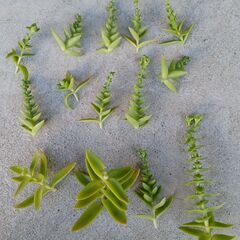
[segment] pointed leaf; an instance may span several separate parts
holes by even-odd
[[[165,56],[162,56],[161,63],[161,75],[163,79],[167,79],[168,75],[168,69],[167,62]]]
[[[98,198],[102,197],[103,194],[100,192],[96,192],[96,193],[92,195],[88,198],[81,200],[77,200],[76,204],[75,204],[74,208],[80,209],[88,205],[94,201]]]
[[[174,71],[169,73],[168,78],[173,79],[175,79],[186,75],[188,73],[185,71],[180,71],[176,70]]]
[[[56,33],[54,29],[51,29],[51,32],[53,36],[58,44],[62,51],[65,51],[66,49],[65,43],[64,42],[60,36],[59,37],[58,33]]]
[[[85,173],[80,170],[75,173],[76,178],[80,184],[83,184],[81,185],[86,186],[90,181],[90,177]]]
[[[98,180],[93,180],[93,181],[87,184],[77,195],[76,199],[79,200],[83,200],[88,198],[100,191],[104,186],[102,183],[102,181]]]
[[[34,196],[34,204],[35,210],[39,210],[39,209],[41,205],[43,195],[43,191],[44,187],[42,186],[40,187],[35,191]]]
[[[236,236],[232,236],[221,234],[216,234],[210,239],[213,240],[235,240],[238,238]]]

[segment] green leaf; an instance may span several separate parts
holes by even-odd
[[[234,226],[231,224],[227,224],[220,222],[219,222],[213,221],[215,222],[210,222],[210,228],[215,229],[226,228],[230,228]]]
[[[29,182],[31,180],[29,178],[25,177],[24,179],[19,185],[14,195],[14,198],[21,193]]]
[[[83,200],[88,198],[100,191],[104,186],[102,183],[102,181],[98,180],[93,180],[93,181],[89,183],[84,187],[82,191],[80,191],[77,195],[77,200]]]
[[[73,163],[71,163],[67,165],[67,166],[56,173],[53,178],[51,185],[52,186],[54,187],[68,175],[74,168],[76,164],[75,162]]]
[[[90,122],[99,123],[99,121],[97,119],[93,118],[85,118],[78,120],[81,122]]]
[[[34,154],[30,167],[30,174],[33,175],[37,165],[38,157],[38,152],[36,151],[35,150]]]
[[[202,237],[200,236],[206,234],[204,233],[206,232],[202,231],[186,227],[181,226],[180,228],[179,226],[179,229],[186,233],[190,235],[195,236]]]
[[[161,63],[161,73],[162,79],[167,79],[168,75],[168,69],[167,62],[165,56],[162,56]]]
[[[95,202],[89,206],[81,216],[76,222],[73,226],[71,230],[74,231],[78,231],[89,225],[99,214],[101,211],[103,207],[101,203],[102,202],[97,201]]]
[[[19,70],[20,70],[23,75],[23,79],[26,80],[30,79],[29,78],[29,74],[27,69],[24,65],[18,64],[17,66]]]
[[[111,43],[110,39],[108,38],[104,30],[102,32],[101,30],[102,41],[103,39],[104,46],[109,47]]]
[[[35,210],[39,210],[39,209],[41,205],[43,194],[44,186],[39,187],[35,192],[34,195],[34,204]]]
[[[10,170],[15,173],[20,174],[26,170],[26,168],[25,167],[17,166],[12,166],[11,165]]]
[[[62,51],[65,51],[66,49],[65,43],[64,42],[61,37],[56,33],[54,29],[51,29],[51,32],[53,36],[58,44]]]
[[[89,164],[87,160],[85,160],[85,164],[86,164],[87,171],[89,175],[92,180],[99,179],[99,178],[92,169]]]
[[[128,179],[128,181],[123,183],[122,186],[124,190],[126,190],[130,188],[136,181],[139,175],[140,171],[138,168],[137,170],[135,170],[133,175],[130,176],[132,177]]]
[[[165,80],[163,82],[167,87],[168,89],[175,93],[177,92],[177,90],[173,83],[169,82],[171,81]]]
[[[109,48],[111,51],[118,47],[119,46],[122,39],[122,37],[120,37],[118,38],[110,44]]]
[[[236,236],[232,236],[221,234],[216,234],[210,239],[213,240],[235,240],[238,238]]]
[[[166,212],[167,209],[169,209],[173,201],[173,197],[172,196],[170,197],[166,200],[166,203],[162,206],[157,208],[156,211],[156,217],[159,218],[162,214]]]
[[[45,124],[45,120],[42,120],[42,121],[35,125],[32,129],[32,136],[35,137],[38,132],[43,126]]]
[[[43,175],[45,178],[47,175],[47,158],[43,151],[40,151],[38,152],[39,156],[40,165],[39,168],[39,173]]]
[[[80,184],[83,184],[81,185],[86,186],[90,181],[90,177],[86,174],[80,170],[75,173],[76,178]]]
[[[186,75],[188,73],[185,71],[179,71],[175,70],[175,71],[169,73],[168,78],[173,79],[175,79]]]
[[[160,202],[153,207],[153,209],[157,209],[165,205],[167,200],[165,196]]]
[[[143,42],[138,45],[138,48],[141,48],[148,45],[156,42],[156,40],[154,39],[150,40],[147,40]]]
[[[138,47],[134,41],[134,40],[126,36],[124,36],[124,40],[125,39],[136,48]]]
[[[29,197],[20,203],[15,206],[15,208],[20,209],[21,208],[25,208],[31,206],[34,202],[34,195],[33,195]]]
[[[124,211],[122,211],[113,204],[112,203],[112,202],[107,199],[103,198],[102,197],[102,202],[104,206],[107,210],[110,216],[117,222],[121,224],[125,224],[127,223],[127,219],[126,215]]]
[[[143,214],[137,214],[136,216],[139,218],[146,219],[144,220],[154,221],[154,219],[151,215]]]
[[[117,180],[113,178],[109,178],[105,183],[107,186],[116,197],[123,202],[127,204],[128,204],[128,200],[125,192],[122,186]]]
[[[74,36],[69,39],[66,41],[66,46],[65,44],[66,48],[66,49],[74,47],[78,44],[79,44],[81,37],[81,35],[76,35],[78,36]]]
[[[102,161],[97,155],[92,152],[88,150],[86,150],[86,159],[88,162],[90,166],[94,172],[98,177],[103,178],[104,176],[104,172],[106,171],[106,167]]]
[[[177,44],[181,44],[183,43],[179,40],[171,40],[169,41],[161,42],[160,45],[168,46],[171,45]]]
[[[132,29],[134,28],[128,27],[129,31],[136,42],[139,42],[140,38],[139,40],[139,36],[137,32],[134,31],[136,30]]]
[[[115,169],[108,171],[108,176],[116,179],[119,181],[123,178],[130,172],[132,171],[132,168],[128,166],[127,167],[123,167]]]

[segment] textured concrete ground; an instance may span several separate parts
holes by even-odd
[[[209,157],[209,164],[213,167],[209,176],[214,182],[213,190],[221,193],[217,203],[225,202],[225,208],[217,212],[217,219],[235,224],[235,228],[228,232],[239,236],[240,168],[240,133],[239,129],[240,117],[240,79],[239,75],[240,63],[240,31],[240,2],[236,0],[193,0],[171,1],[178,15],[187,17],[187,21],[196,23],[188,42],[185,46],[162,47],[158,45],[146,47],[138,56],[127,42],[123,42],[120,48],[110,55],[100,55],[94,50],[99,47],[100,37],[99,31],[105,20],[106,15],[105,8],[107,0],[76,1],[70,0],[6,0],[0,0],[0,28],[1,32],[0,43],[1,54],[0,63],[1,81],[0,94],[0,147],[0,240],[71,240],[80,239],[119,240],[192,239],[177,229],[179,225],[192,218],[183,211],[192,206],[183,199],[191,191],[183,185],[186,178],[183,172],[188,167],[184,160],[188,157],[183,148],[184,123],[183,118],[185,114],[200,113],[205,115],[205,120],[199,132],[203,137],[202,142],[205,146],[201,153]],[[16,185],[10,182],[9,166],[15,164],[28,165],[35,148],[42,148],[50,158],[50,166],[54,171],[75,160],[83,168],[84,149],[89,148],[103,158],[110,168],[131,164],[136,165],[138,161],[133,150],[137,146],[148,148],[151,166],[156,176],[165,189],[164,194],[176,193],[176,199],[172,208],[159,220],[159,230],[154,230],[151,224],[142,220],[135,218],[134,214],[144,211],[145,208],[132,191],[128,194],[131,202],[128,214],[128,226],[115,225],[105,211],[88,229],[78,233],[72,233],[68,230],[82,212],[73,210],[74,199],[80,188],[73,176],[69,176],[59,187],[59,191],[46,197],[38,214],[31,208],[20,211],[13,208],[15,202],[12,197]],[[23,133],[19,126],[18,119],[22,99],[19,79],[14,74],[14,65],[4,57],[7,53],[26,32],[25,27],[36,21],[42,30],[32,40],[33,50],[37,55],[25,63],[30,71],[33,90],[47,123],[35,140]],[[150,112],[153,116],[152,121],[144,128],[138,131],[134,130],[123,120],[138,68],[137,60],[143,53],[149,55],[152,61],[145,84],[145,96]],[[118,111],[107,121],[103,131],[93,124],[78,123],[78,119],[85,117],[92,113],[89,105],[102,85],[109,70],[116,72],[112,86],[113,104],[119,105]],[[86,55],[81,58],[68,57],[60,51],[50,33],[50,28],[54,27],[59,32],[72,20],[75,13],[79,13],[84,17],[85,31],[83,45]],[[185,55],[191,56],[192,60],[187,68],[189,72],[188,76],[182,79],[178,94],[173,94],[158,81],[159,64],[162,53],[166,55],[168,59]],[[83,79],[91,73],[97,76],[91,84],[79,93],[81,100],[74,112],[67,111],[63,104],[63,94],[56,92],[56,82],[64,76],[67,70],[71,71],[77,79]],[[154,37],[163,39],[167,37],[161,29],[165,27],[164,0],[139,1],[145,23],[150,26],[149,38]],[[133,12],[132,0],[118,1],[118,12],[120,31],[125,33]]]

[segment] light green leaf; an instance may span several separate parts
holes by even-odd
[[[38,152],[40,164],[39,167],[39,173],[42,174],[45,178],[47,175],[47,165],[48,161],[46,156],[43,151],[40,151]]]
[[[32,129],[32,133],[31,133],[34,138],[38,132],[43,126],[45,124],[45,120],[42,120],[42,121],[36,124]]]
[[[58,44],[62,51],[65,51],[66,49],[66,47],[64,41],[62,39],[54,29],[51,29],[51,32],[53,36]]]
[[[39,187],[35,192],[34,195],[34,204],[35,210],[39,210],[39,209],[41,205],[43,194],[44,186]]]
[[[176,70],[171,72],[170,72],[168,76],[168,78],[172,79],[176,79],[180,77],[184,76],[188,73],[185,71],[180,71]]]
[[[162,214],[166,212],[167,209],[169,209],[173,201],[173,197],[172,196],[168,198],[165,203],[162,207],[157,208],[155,214],[156,212],[156,217],[159,218]]]
[[[119,46],[122,39],[122,37],[120,37],[118,38],[110,44],[109,49],[111,51],[118,47]]]
[[[38,152],[36,151],[35,150],[34,154],[30,167],[30,174],[33,175],[37,165],[38,157]]]
[[[188,234],[193,236],[197,236],[200,237],[200,236],[205,234],[205,232],[203,231],[198,230],[186,227],[181,226],[180,228],[179,226],[179,229]]]
[[[31,180],[29,178],[25,177],[24,179],[19,185],[14,195],[14,198],[21,193],[29,182]]]
[[[157,209],[165,205],[165,204],[167,200],[165,196],[160,202],[153,207],[153,209]]]
[[[80,170],[75,173],[76,178],[80,184],[83,184],[81,185],[86,186],[90,181],[90,177],[85,173]]]
[[[15,173],[20,174],[26,170],[26,168],[25,167],[17,166],[12,166],[11,165],[10,170]]]
[[[51,186],[55,187],[58,183],[64,179],[74,168],[76,164],[75,162],[73,163],[68,164],[66,167],[65,167],[59,171],[55,174],[52,181]]]
[[[174,84],[167,80],[164,80],[163,82],[167,87],[169,89],[173,92],[176,93],[177,91],[175,86],[174,85]]]
[[[67,49],[69,48],[76,47],[77,44],[79,44],[81,37],[81,35],[77,35],[77,36],[72,37],[66,41],[66,45],[65,45]]]
[[[161,73],[162,79],[167,79],[168,75],[168,69],[167,62],[165,56],[162,56],[161,63]]]
[[[150,221],[154,221],[154,219],[151,215],[143,214],[137,214],[136,216],[139,218],[145,219]]]
[[[124,190],[126,190],[130,188],[136,181],[139,175],[140,171],[140,169],[138,169],[134,171],[134,173],[128,181],[123,183],[122,186]]]
[[[102,197],[103,194],[100,192],[96,192],[96,193],[92,195],[88,198],[80,200],[77,199],[77,201],[74,207],[75,208],[80,209],[88,205],[94,201],[98,198]]]
[[[138,48],[141,48],[145,46],[156,42],[156,40],[154,39],[152,40],[147,40],[143,42],[138,45]]]
[[[109,47],[111,43],[110,39],[108,38],[104,30],[102,30],[101,33],[102,38],[104,45],[104,46]]]
[[[23,79],[26,80],[30,79],[29,78],[29,74],[27,69],[24,65],[18,64],[17,66],[19,70],[20,70],[23,75]]]
[[[238,238],[236,236],[232,236],[221,234],[216,234],[210,239],[213,240],[235,240]]]
[[[138,43],[140,38],[139,37],[138,33],[134,31],[136,30],[132,29],[134,28],[128,27],[129,31],[136,42],[137,43]]]

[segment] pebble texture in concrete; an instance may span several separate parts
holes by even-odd
[[[209,176],[215,183],[210,189],[221,193],[216,203],[226,202],[224,209],[217,212],[217,219],[235,224],[235,228],[227,232],[239,236],[240,168],[240,133],[239,129],[240,109],[240,99],[239,95],[240,83],[239,71],[240,67],[240,35],[239,31],[240,21],[240,0],[184,0],[180,1],[172,0],[172,4],[179,15],[187,17],[187,23],[196,22],[195,26],[187,44],[164,47],[157,45],[148,46],[137,55],[131,45],[124,41],[119,49],[108,55],[100,55],[95,52],[100,42],[100,30],[105,21],[107,0],[40,0],[0,0],[0,27],[1,31],[0,46],[1,50],[0,67],[1,76],[0,99],[1,112],[0,131],[1,161],[0,170],[0,240],[73,240],[77,239],[88,240],[123,240],[192,239],[177,229],[180,224],[193,219],[183,211],[191,207],[191,203],[184,201],[184,197],[192,192],[184,186],[187,155],[183,147],[184,124],[183,118],[186,114],[197,113],[204,114],[205,120],[199,132],[204,138],[200,141],[206,146],[201,152],[208,157],[212,170]],[[134,148],[140,146],[148,149],[152,169],[164,188],[164,195],[175,193],[176,197],[173,207],[159,220],[159,229],[155,230],[151,224],[135,217],[134,214],[144,211],[145,207],[132,192],[128,195],[131,202],[128,213],[128,226],[116,225],[105,212],[87,229],[79,233],[70,233],[70,227],[82,213],[73,209],[74,199],[80,188],[73,176],[69,176],[59,187],[59,192],[45,197],[40,212],[35,213],[32,207],[22,211],[13,209],[15,202],[12,198],[16,185],[10,182],[9,166],[15,164],[29,164],[35,148],[42,148],[49,157],[51,167],[54,171],[75,160],[83,168],[84,149],[89,148],[102,157],[109,167],[115,167],[131,164],[136,165],[138,161],[135,155]],[[42,30],[32,40],[33,51],[37,54],[26,64],[30,71],[33,91],[45,118],[49,119],[36,139],[32,139],[20,130],[18,119],[22,99],[19,79],[15,76],[13,64],[4,58],[7,53],[27,31],[24,27],[36,21]],[[153,117],[150,124],[136,132],[124,120],[124,113],[127,109],[129,96],[135,83],[135,77],[138,70],[137,61],[142,54],[148,54],[152,60],[144,85],[146,102]],[[94,124],[79,123],[78,119],[88,116],[92,113],[89,105],[102,85],[109,71],[116,71],[112,86],[113,104],[119,105],[118,110],[106,123],[105,127],[102,131]],[[80,13],[84,19],[85,31],[83,45],[86,55],[80,58],[69,57],[60,51],[50,33],[52,26],[59,32],[72,21],[75,13]],[[173,94],[158,81],[160,57],[163,53],[169,59],[187,55],[192,56],[192,62],[187,67],[189,74],[181,80],[178,94]],[[63,104],[63,95],[56,91],[56,82],[64,76],[68,69],[80,80],[91,74],[97,75],[92,83],[80,92],[80,101],[74,111],[67,111]],[[150,27],[149,38],[168,38],[161,29],[166,27],[164,0],[139,0],[145,23]],[[132,0],[117,1],[120,32],[125,34],[133,12]]]

